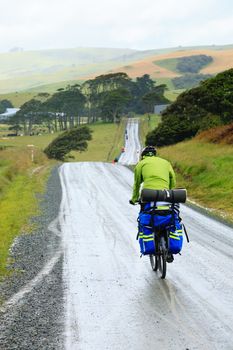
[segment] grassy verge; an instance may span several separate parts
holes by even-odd
[[[37,214],[39,209],[37,195],[44,190],[47,177],[53,163],[48,161],[41,151],[35,151],[33,164],[31,160],[31,155],[26,148],[10,148],[0,151],[0,237],[0,277],[7,275],[7,268],[6,270],[9,249],[15,237],[21,232],[30,232],[29,218]]]
[[[166,147],[159,149],[159,155],[171,161],[177,173],[178,187],[184,187],[188,189],[189,198],[206,207],[212,208],[214,213],[231,221],[233,221],[233,199],[232,195],[233,191],[232,175],[233,171],[233,150],[232,146],[224,145],[219,145],[201,142],[197,140],[193,140],[185,142],[179,143],[173,146]]]

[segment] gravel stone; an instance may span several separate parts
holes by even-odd
[[[63,257],[62,254],[60,258],[56,263],[50,273],[44,277],[40,283],[36,284],[32,291],[27,294],[14,306],[0,312],[0,350],[16,349],[28,349],[32,350],[41,349],[63,349],[64,309],[64,299],[62,279]],[[61,249],[61,237],[48,229],[48,225],[58,216],[62,193],[58,170],[56,166],[52,171],[48,181],[45,193],[40,199],[41,212],[39,216],[32,218],[32,222],[36,227],[33,233],[28,234],[26,231],[20,236],[16,238],[11,248],[11,264],[8,268],[13,271],[12,275],[0,284],[0,291],[1,299],[6,300],[16,293],[39,273],[47,262]]]

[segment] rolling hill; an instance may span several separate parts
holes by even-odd
[[[30,99],[35,94],[39,92],[53,92],[59,87],[93,78],[98,75],[113,72],[125,72],[132,78],[148,73],[159,83],[166,83],[171,91],[175,88],[170,80],[181,75],[175,68],[175,63],[178,58],[196,55],[207,55],[212,57],[213,61],[199,72],[205,74],[215,74],[229,68],[233,67],[233,45],[221,46],[213,46],[205,47],[180,47],[156,50],[149,50],[143,51],[128,49],[92,48],[80,48],[55,50],[25,51],[18,52],[0,53],[0,99],[12,97],[16,107],[20,106],[21,102]]]
[[[152,55],[136,62],[132,63],[129,68],[122,66],[113,71],[124,71],[132,77],[138,76],[144,72],[146,72],[154,78],[169,78],[181,75],[175,70],[175,59],[183,57],[198,55],[205,55],[213,57],[213,62],[206,67],[199,71],[204,74],[215,74],[227,69],[233,68],[233,49],[230,45],[230,49],[229,47],[216,50],[216,49],[205,48],[201,49],[182,49],[175,51],[169,53],[156,55]],[[170,61],[166,66],[166,60]],[[170,60],[174,58],[174,61]]]

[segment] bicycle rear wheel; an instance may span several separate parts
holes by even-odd
[[[154,244],[155,252],[154,254],[150,254],[150,263],[153,271],[157,271],[159,267],[159,263],[158,248],[158,240],[154,231]]]
[[[159,244],[159,248],[158,263],[158,267],[161,275],[161,279],[165,279],[166,275],[167,267],[167,252],[166,243],[164,237],[161,237]]]

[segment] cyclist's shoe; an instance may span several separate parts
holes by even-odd
[[[172,253],[168,253],[167,257],[167,261],[168,263],[172,263],[174,259],[173,254]]]

